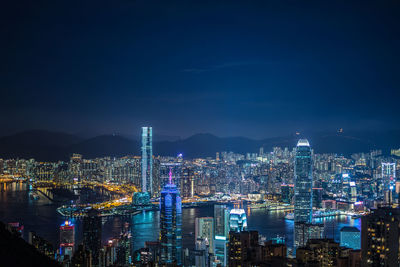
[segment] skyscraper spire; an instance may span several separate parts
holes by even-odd
[[[170,166],[169,175],[169,184],[172,184],[172,169]]]

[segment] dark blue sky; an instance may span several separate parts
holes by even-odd
[[[187,136],[199,132],[208,132],[222,136],[266,137],[287,134],[297,130],[332,130],[340,127],[351,130],[399,129],[400,65],[400,1],[153,1],[116,0],[102,1],[25,1],[13,0],[1,7],[0,86],[2,93],[0,108],[2,119],[1,134],[27,129],[38,128],[71,132],[116,133],[129,133],[137,131],[141,125],[152,125],[158,134]]]

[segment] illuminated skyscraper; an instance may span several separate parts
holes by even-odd
[[[196,218],[195,225],[195,240],[202,239],[207,239],[209,246],[209,251],[207,252],[213,253],[214,229],[214,218],[210,217],[202,217],[200,218]]]
[[[396,167],[395,163],[382,163],[381,168],[382,166],[382,183],[383,189],[382,187],[383,194],[386,203],[393,203],[393,192],[395,187],[396,179]]]
[[[182,170],[182,174],[181,189],[182,187],[181,193],[183,198],[187,198],[195,196],[194,195],[194,168],[192,167],[184,167]]]
[[[225,239],[227,239],[229,232],[229,211],[226,205],[225,205],[218,204],[214,205],[214,225],[215,237],[225,237]]]
[[[237,232],[246,231],[247,229],[247,219],[245,211],[242,209],[232,209],[230,212],[230,219],[229,217],[230,225],[230,231]]]
[[[182,228],[181,230],[182,222],[182,209],[180,193],[175,184],[172,183],[172,174],[170,171],[170,178],[169,183],[165,185],[161,193],[160,206],[160,232],[161,254],[161,265],[168,265],[175,264],[178,266],[182,266]]]
[[[214,254],[219,263],[223,266],[227,266],[227,247],[229,232],[229,212],[228,208],[224,205],[216,204],[214,207]]]
[[[141,165],[142,182],[141,187],[142,185],[142,192],[148,192],[151,197],[153,193],[152,172],[153,174],[153,164],[152,141],[152,127],[142,127],[142,148],[141,146],[142,154],[142,167]]]
[[[70,258],[72,258],[73,250],[74,250],[75,236],[75,226],[69,221],[65,221],[60,227],[60,254],[63,255],[69,255]]]
[[[295,161],[294,175],[295,185],[294,190],[295,194],[294,207],[294,219],[295,227],[294,242],[295,248],[301,243],[301,235],[300,233],[301,227],[296,227],[296,224],[305,223],[311,223],[312,219],[312,160],[311,149],[308,140],[304,139],[300,139],[297,144],[296,150]]]
[[[170,170],[172,170],[172,179],[183,197],[181,178],[182,176],[182,163],[178,162],[174,160],[175,161],[161,162],[160,163],[160,184],[162,189],[163,187],[169,183],[169,180]]]

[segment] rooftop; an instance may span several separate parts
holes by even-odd
[[[310,146],[310,145],[307,139],[300,139],[297,144],[297,146]]]

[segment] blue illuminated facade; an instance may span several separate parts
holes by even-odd
[[[247,219],[245,211],[242,209],[232,209],[230,212],[230,216],[229,220],[230,226],[230,231],[237,232],[246,231],[247,229]]]
[[[296,226],[296,224],[305,223],[312,223],[312,155],[310,146],[308,140],[304,139],[300,139],[297,144],[296,150],[295,161],[294,178],[295,182],[294,191],[294,221],[295,225],[294,242],[295,247],[298,247],[301,243],[301,236],[300,231],[296,230],[301,228]]]
[[[355,227],[346,227],[348,226],[344,227],[340,230],[340,246],[351,248],[357,250],[361,249],[361,233],[359,229]]]
[[[180,194],[175,184],[171,182],[165,185],[161,193],[160,206],[160,232],[161,254],[161,264],[168,265],[176,264],[178,266],[182,266],[182,206]]]
[[[227,266],[227,252],[228,254],[227,247],[230,227],[229,220],[229,211],[226,205],[216,204],[214,207],[214,254],[218,262],[222,267]]]

